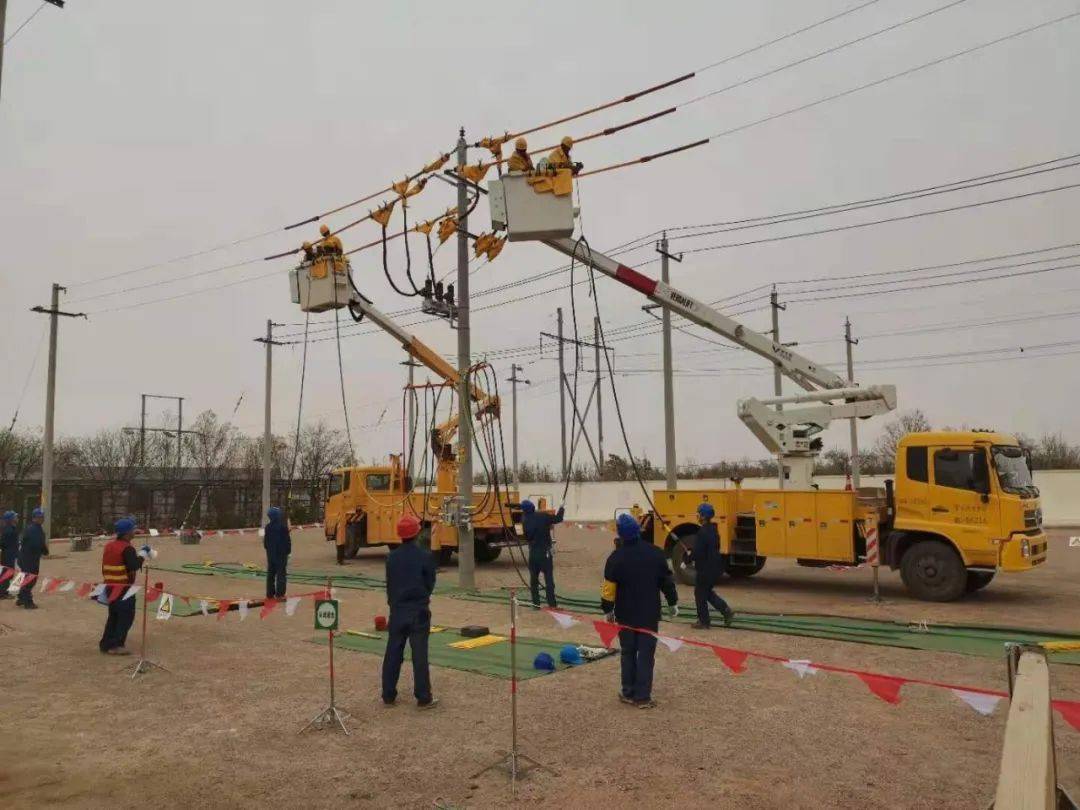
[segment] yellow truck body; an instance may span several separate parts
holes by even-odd
[[[1029,466],[1014,436],[982,431],[909,433],[899,442],[894,479],[885,490],[837,491],[733,488],[725,489],[657,490],[653,495],[656,513],[652,518],[652,541],[670,554],[676,575],[684,582],[693,582],[693,571],[686,557],[689,537],[697,532],[696,507],[704,501],[713,504],[727,571],[733,577],[750,576],[760,571],[768,557],[793,558],[807,566],[857,565],[867,560],[866,529],[873,524],[879,531],[881,565],[900,570],[906,586],[918,598],[945,602],[986,586],[998,571],[1027,571],[1046,561],[1047,549],[1038,490],[1032,484]]]

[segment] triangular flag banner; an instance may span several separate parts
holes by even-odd
[[[238,608],[241,621],[247,618],[249,604],[248,600],[240,600],[238,604]]]
[[[131,585],[124,594],[121,601],[126,600],[133,597],[141,590],[141,586],[137,585]]]
[[[69,592],[75,589],[76,583],[72,580],[63,580],[61,584],[58,589],[59,592]]]
[[[157,601],[162,594],[161,588],[156,586],[148,586],[146,593],[146,597],[149,602]]]
[[[76,591],[76,595],[81,598],[85,598],[89,596],[94,586],[90,583],[80,583]]]
[[[20,571],[13,576],[9,588],[9,592],[16,592],[21,588],[24,582],[26,575]]]
[[[801,679],[810,674],[814,674],[818,671],[811,663],[809,659],[794,659],[783,662],[783,666],[787,667],[798,674]]]
[[[49,593],[54,593],[59,590],[61,585],[68,581],[61,578],[55,578],[50,581],[48,585],[44,590],[44,592]]]
[[[225,618],[229,610],[232,603],[230,600],[220,600],[218,603],[218,613],[219,611],[218,619],[221,620]]]
[[[38,575],[34,573],[26,573],[20,587],[28,587],[38,579]]]
[[[960,699],[980,714],[984,716],[990,716],[995,710],[1002,697],[998,695],[989,694],[958,689],[950,690]]]
[[[106,585],[104,583],[100,583],[93,586],[88,595],[92,599],[96,599],[100,596],[105,593],[106,589]]]
[[[280,601],[275,598],[268,598],[261,609],[259,614],[261,619],[265,619],[277,606]]]
[[[208,600],[202,599],[199,603],[200,609],[203,616],[209,616],[209,609]]]
[[[291,597],[286,600],[285,612],[287,616],[293,616],[301,600],[300,597]]]
[[[108,601],[113,602],[118,601],[127,589],[127,586],[118,584],[107,584],[108,594]]]
[[[671,652],[676,652],[684,645],[684,641],[682,639],[678,638],[669,637],[661,635],[657,635],[656,638],[661,643]]]
[[[43,577],[41,581],[41,586],[42,592],[48,592],[53,580],[49,577]]]
[[[747,653],[737,650],[713,645],[712,649],[714,653],[730,671],[736,674],[743,672],[748,657]]]
[[[894,705],[900,703],[900,691],[906,680],[894,677],[863,672],[856,672],[857,677],[864,682],[871,691],[883,700]]]
[[[156,619],[161,620],[167,620],[171,618],[173,610],[173,596],[167,593],[163,593],[159,602]]]
[[[1080,702],[1076,701],[1054,700],[1052,704],[1053,709],[1057,711],[1066,722],[1076,730],[1080,732]]]
[[[570,614],[565,612],[548,609],[546,611],[562,628],[567,629],[580,622]]]
[[[619,626],[606,621],[598,620],[593,620],[595,630],[596,630],[604,647],[609,649],[613,648],[613,643],[619,632]]]
[[[10,567],[0,567],[0,583],[5,582],[10,579],[15,575],[15,569]]]

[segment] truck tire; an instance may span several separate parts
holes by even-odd
[[[435,556],[438,567],[446,567],[451,563],[454,549],[448,546],[443,546],[433,552]]]
[[[993,579],[996,572],[976,571],[968,571],[965,587],[965,593],[973,593],[986,587]]]
[[[696,582],[696,570],[693,564],[689,559],[690,553],[690,545],[694,535],[689,535],[678,539],[672,543],[669,553],[673,574],[677,583],[693,586]]]
[[[498,558],[502,551],[502,547],[493,545],[489,542],[487,537],[477,534],[474,538],[474,559],[479,563],[488,563],[492,562]]]
[[[767,558],[759,555],[752,564],[740,563],[731,562],[730,557],[726,563],[726,573],[731,577],[735,579],[751,577],[762,570],[766,562]]]
[[[915,598],[925,601],[946,602],[955,600],[964,594],[968,579],[968,574],[962,560],[953,547],[945,542],[937,540],[923,540],[913,544],[904,553],[900,565],[902,579],[907,589]]]

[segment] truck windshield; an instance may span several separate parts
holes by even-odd
[[[1022,449],[1015,446],[994,446],[993,451],[993,457],[1001,488],[1005,491],[1025,495],[1034,496],[1038,494],[1026,459]]]

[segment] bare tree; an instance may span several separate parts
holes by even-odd
[[[303,427],[299,436],[299,445],[297,455],[297,475],[307,488],[312,504],[317,502],[320,483],[331,470],[346,463],[349,453],[349,444],[342,431],[331,428],[321,420],[314,424]]]
[[[239,454],[242,473],[245,479],[252,482],[261,482],[263,470],[263,454],[264,440],[263,436],[253,437],[241,437],[241,446]],[[276,479],[285,477],[291,459],[291,448],[289,444],[283,437],[273,436],[271,440],[271,476]]]
[[[86,477],[102,486],[110,495],[110,501],[115,505],[119,491],[129,489],[141,472],[139,436],[117,429],[103,429],[93,436],[75,440],[75,462]],[[101,519],[100,513],[96,518]]]
[[[17,481],[23,479],[40,466],[41,461],[42,447],[41,438],[34,434],[15,432],[11,430],[0,431],[0,481]]]
[[[230,423],[220,421],[217,415],[210,409],[199,414],[192,426],[192,433],[187,433],[184,437],[184,445],[185,451],[198,471],[202,484],[206,486],[230,476],[238,460],[241,447],[241,437],[237,429]]]
[[[874,452],[878,459],[879,464],[886,469],[892,470],[895,463],[897,448],[902,437],[910,433],[930,431],[932,429],[929,421],[921,410],[915,409],[898,414],[894,420],[884,426],[882,434],[878,438],[874,446]]]

